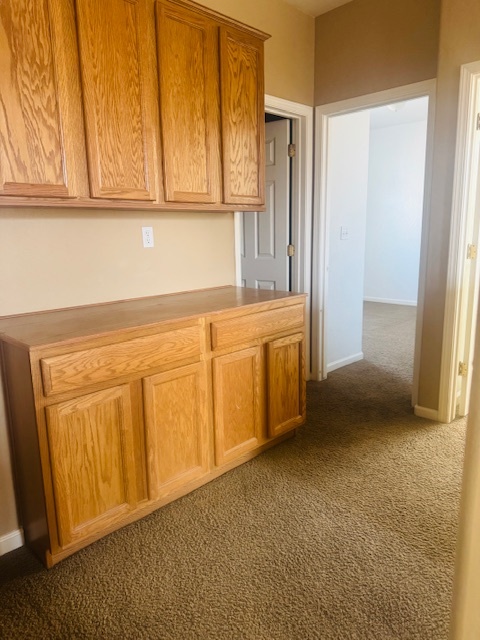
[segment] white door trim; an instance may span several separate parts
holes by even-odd
[[[315,175],[313,221],[312,324],[312,378],[320,380],[326,377],[324,338],[325,324],[324,320],[327,281],[328,247],[328,223],[326,209],[326,201],[328,132],[328,121],[330,117],[366,109],[399,101],[428,96],[429,102],[427,133],[424,198],[419,283],[412,404],[417,405],[419,366],[420,362],[421,342],[429,218],[433,148],[433,134],[436,80],[429,80],[316,107],[315,112]]]
[[[470,173],[476,128],[475,110],[477,107],[477,93],[480,87],[480,61],[461,66],[455,161],[450,239],[442,352],[439,404],[439,421],[450,422],[455,418],[458,363],[460,359],[459,354],[459,339],[461,310],[461,293],[465,263],[464,259],[467,242],[467,230],[469,215],[475,215],[469,208]]]
[[[291,286],[293,291],[308,293],[306,314],[307,332],[306,340],[307,354],[307,377],[310,371],[309,359],[310,349],[311,272],[312,251],[311,247],[312,229],[313,137],[313,107],[265,94],[265,111],[272,114],[281,116],[294,120],[293,141],[296,145],[296,159],[292,181],[292,239],[296,249],[293,261],[292,279]],[[237,286],[241,286],[241,247],[240,214],[235,212],[235,250],[236,282]]]

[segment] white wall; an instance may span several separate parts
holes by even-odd
[[[366,300],[415,305],[417,301],[422,221],[427,117],[423,120],[371,129],[368,184],[364,296]],[[425,115],[428,101],[425,97]]]
[[[327,372],[363,358],[362,347],[364,270],[367,198],[370,117],[368,111],[329,118],[328,135],[327,216],[329,221],[328,258],[328,282],[326,294],[326,315],[325,320],[326,342],[325,347]],[[348,235],[345,239],[341,238],[342,226]]]

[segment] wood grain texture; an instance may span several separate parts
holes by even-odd
[[[270,437],[275,437],[302,424],[306,417],[306,388],[304,372],[304,333],[274,340],[268,344],[268,433]]]
[[[262,347],[253,347],[213,359],[214,420],[215,424],[215,460],[218,467],[257,447],[262,437],[264,408],[263,394],[262,357]]]
[[[73,11],[71,2],[58,0],[3,0],[0,4],[0,194],[14,197],[35,196],[50,198],[66,198],[78,195],[86,195],[86,168],[84,150]]]
[[[148,86],[152,81],[146,36],[149,32],[146,0],[138,0],[134,3],[124,0],[76,0],[78,37],[79,37],[90,184],[92,197],[131,200],[156,200],[153,171],[152,127],[154,110],[151,103],[152,94]]]
[[[199,363],[153,376],[146,377],[143,381],[145,414],[148,486],[150,500],[157,500],[180,486],[208,473],[207,403],[205,363]]]
[[[41,364],[44,391],[47,395],[75,389],[99,382],[110,380],[123,375],[141,372],[162,365],[200,354],[200,329],[198,325],[186,328],[133,339],[119,343],[42,359]]]
[[[304,306],[301,304],[247,315],[241,317],[216,321],[211,323],[212,349],[217,350],[232,345],[246,342],[287,330],[301,327],[304,322]]]
[[[133,451],[133,427],[129,385],[123,385],[46,408],[53,480],[60,546],[64,547],[103,528],[108,523],[119,520],[135,507],[136,501],[135,461]]]
[[[218,29],[215,22],[199,14],[166,2],[157,2],[157,28],[161,129],[162,134],[165,199],[172,202],[189,202],[216,203],[221,201],[219,84],[218,53]]]
[[[225,287],[114,303],[24,315],[0,319],[0,328],[12,428],[16,442],[15,459],[23,483],[19,496],[26,522],[27,541],[48,567],[100,537],[212,479],[262,451],[268,445],[287,436],[286,431],[303,422],[305,402],[304,294]],[[227,345],[213,352],[210,338],[212,323],[226,329]],[[45,397],[46,378],[52,393]],[[270,430],[267,434],[267,401]]]
[[[246,203],[263,205],[265,200],[265,138],[264,113],[263,42],[242,31],[221,27],[220,32],[221,105],[223,136],[223,165],[224,203]]]

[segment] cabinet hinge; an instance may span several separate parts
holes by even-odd
[[[289,244],[287,247],[287,256],[289,257],[293,257],[295,254],[295,247],[293,244]]]
[[[288,147],[288,157],[290,157],[291,158],[296,156],[296,145],[294,144],[289,144]]]
[[[458,373],[459,376],[466,377],[468,373],[468,367],[467,363],[463,362],[459,362]]]
[[[469,244],[467,248],[467,259],[473,260],[477,258],[477,246],[473,244]]]

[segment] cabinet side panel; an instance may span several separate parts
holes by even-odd
[[[30,360],[28,352],[4,341],[2,344],[3,364],[5,375],[7,403],[10,421],[9,425],[12,445],[18,507],[26,541],[45,562],[45,551],[49,548],[44,488],[36,421],[34,398],[31,380]]]
[[[237,203],[264,204],[265,162],[264,90],[263,69],[263,43],[247,34],[221,27],[220,40],[221,89],[221,103],[223,138],[224,202],[233,204]]]
[[[67,197],[68,193],[65,176],[64,156],[62,150],[59,107],[57,95],[49,4],[47,0],[3,0],[0,4],[0,186],[0,193],[10,195]]]

